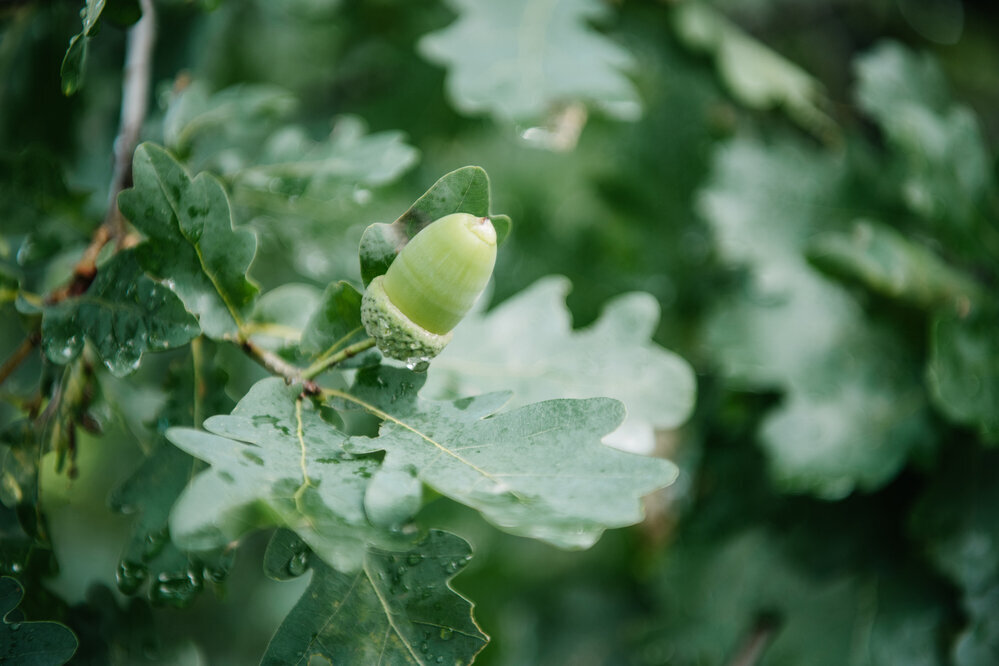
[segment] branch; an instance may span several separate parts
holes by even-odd
[[[139,0],[143,15],[129,31],[123,79],[121,115],[119,131],[114,143],[114,163],[106,216],[100,227],[95,231],[90,243],[77,263],[70,281],[52,292],[44,299],[47,304],[53,304],[83,294],[91,285],[97,274],[97,260],[104,246],[113,238],[116,242],[116,250],[121,249],[132,240],[125,232],[124,220],[117,205],[117,195],[132,183],[132,158],[148,108],[150,86],[152,50],[155,39],[155,11],[152,0]],[[37,326],[0,368],[0,385],[8,377],[40,341],[40,331]]]
[[[40,342],[40,331],[36,329],[31,332],[20,345],[3,364],[0,368],[0,386],[13,373],[20,364]]]
[[[373,347],[376,343],[373,338],[368,338],[343,349],[326,359],[322,359],[307,368],[302,368],[286,361],[276,354],[261,347],[249,339],[240,339],[239,344],[242,349],[264,367],[273,374],[283,377],[288,383],[302,383],[305,394],[314,395],[320,394],[321,388],[313,379],[326,370]]]
[[[306,377],[302,369],[286,361],[276,354],[260,346],[248,339],[244,339],[239,342],[241,348],[271,373],[282,377],[289,383],[302,383],[304,392],[311,395],[316,395],[322,390],[310,377]]]
[[[118,194],[132,184],[132,159],[147,112],[150,87],[152,54],[156,31],[155,11],[152,0],[139,0],[143,15],[129,31],[125,60],[122,89],[122,99],[119,129],[113,145],[114,161],[106,214],[101,226],[96,230],[90,244],[77,264],[71,282],[52,293],[46,300],[51,304],[85,293],[97,274],[96,262],[101,251],[109,241],[114,240],[118,251],[128,243],[124,219],[117,205]]]

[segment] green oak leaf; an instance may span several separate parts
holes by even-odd
[[[894,229],[874,221],[857,220],[849,233],[829,232],[820,235],[811,241],[808,247],[808,260],[829,274],[859,281],[875,292],[925,308],[948,304],[963,304],[967,307],[971,301],[980,297],[980,289],[970,277],[948,265],[932,251],[910,240]]]
[[[268,133],[277,122],[283,121],[297,109],[297,101],[288,90],[269,84],[243,84],[231,86],[212,95],[203,81],[194,80],[171,99],[164,118],[164,143],[169,149],[180,154],[194,153],[193,158],[199,164],[211,162],[216,153],[232,149],[233,145],[242,145],[244,140],[260,140],[260,135]]]
[[[131,534],[118,563],[117,582],[120,591],[130,595],[145,589],[148,597],[155,605],[186,606],[193,602],[205,581],[220,582],[227,574],[235,552],[221,550],[191,554],[180,550],[170,538],[168,519],[173,504],[195,475],[205,467],[204,463],[173,446],[161,436],[164,426],[159,426],[160,434],[156,446],[134,472],[111,492],[108,505],[116,512],[137,515],[132,524]],[[233,405],[224,390],[229,375],[213,363],[213,357],[200,346],[198,353],[184,358],[170,367],[165,387],[168,400],[152,421],[158,424],[199,425],[204,415],[229,411]]]
[[[87,291],[78,296],[44,307],[42,326],[43,350],[53,363],[64,364],[76,358],[83,349],[85,338],[92,343],[111,372],[120,377],[132,372],[139,366],[143,352],[164,350],[185,344],[200,333],[197,322],[171,290],[144,275],[133,249],[118,253],[99,269],[96,278]]]
[[[427,58],[448,68],[447,89],[456,107],[467,114],[487,112],[502,120],[520,122],[540,119],[556,105],[579,101],[590,103],[619,118],[633,120],[641,114],[641,101],[625,72],[635,67],[630,53],[590,27],[589,22],[606,16],[608,8],[595,0],[549,0],[542,2],[527,0],[510,0],[500,3],[479,2],[475,0],[450,0],[459,17],[454,23],[439,31],[427,35],[419,42],[419,50]]]
[[[26,622],[15,619],[15,609],[23,597],[23,589],[16,579],[5,576],[0,578],[0,617],[4,618],[0,626],[0,662],[31,666],[56,666],[68,662],[76,651],[78,644],[77,638],[69,628],[57,622],[34,621]]]
[[[383,132],[368,134],[364,123],[355,116],[339,117],[329,136],[322,142],[312,141],[302,128],[291,126],[275,131],[264,144],[252,164],[245,165],[237,171],[229,170],[222,171],[232,180],[236,199],[242,201],[242,191],[277,192],[290,199],[291,207],[309,201],[321,202],[352,192],[355,187],[376,187],[394,181],[417,161],[418,151],[405,143],[405,136],[400,132]]]
[[[624,403],[628,414],[621,428],[605,440],[626,450],[645,453],[652,452],[655,428],[676,428],[692,413],[696,383],[692,370],[682,358],[650,342],[660,315],[660,307],[652,296],[642,293],[624,294],[608,304],[599,320],[585,329],[573,331],[564,299],[571,286],[567,279],[549,276],[489,312],[467,316],[455,330],[454,339],[431,364],[425,395],[453,397],[506,389],[514,391],[513,407],[558,397],[571,398],[611,397]]]
[[[827,103],[821,82],[795,64],[752,37],[708,4],[697,1],[678,3],[673,10],[674,26],[681,41],[692,50],[708,53],[714,58],[720,77],[735,99],[750,108],[768,110],[774,108],[783,108],[793,120],[822,138],[829,139],[837,135],[838,129],[824,109]]]
[[[937,315],[931,327],[930,354],[926,375],[931,397],[945,415],[957,422],[978,427],[985,439],[993,443],[999,442],[999,336],[999,317],[993,311],[975,311],[965,317],[946,310]]]
[[[82,88],[90,39],[99,32],[102,16],[106,11],[110,18],[124,25],[132,24],[141,18],[141,10],[136,0],[86,0],[83,10],[81,11],[82,27],[81,31],[72,37],[61,65],[62,90],[65,95],[72,95]]]
[[[936,567],[968,594],[980,594],[999,584],[999,525],[994,517],[999,508],[999,488],[994,471],[999,462],[996,450],[958,449],[936,469],[930,483],[919,498],[910,517],[912,531],[921,539],[925,553]]]
[[[911,454],[928,442],[924,400],[917,376],[910,371],[918,362],[886,332],[871,322],[855,297],[809,265],[804,256],[811,234],[829,224],[832,212],[845,207],[836,201],[842,162],[783,142],[770,147],[754,140],[734,139],[718,153],[711,180],[700,196],[701,210],[715,233],[722,259],[749,268],[749,279],[740,292],[720,298],[706,321],[706,346],[735,386],[751,390],[782,389],[788,398],[764,420],[760,433],[774,477],[788,491],[813,493],[830,499],[843,497],[857,487],[873,489],[892,479]]]
[[[380,465],[375,459],[350,457],[342,448],[348,436],[321,417],[311,401],[299,397],[301,387],[288,386],[279,378],[268,378],[255,384],[229,415],[212,416],[204,422],[205,431],[173,427],[166,432],[168,439],[186,452],[209,463],[212,467],[198,475],[175,503],[168,523],[173,540],[183,549],[198,551],[223,547],[256,528],[278,525],[293,529],[325,561],[341,571],[354,571],[360,566],[364,550],[370,542],[391,545],[402,539],[382,532],[370,525],[363,506],[368,481]]]
[[[330,389],[327,394],[357,405],[384,420],[377,438],[351,437],[346,450],[357,453],[385,451],[384,469],[411,469],[426,484],[442,494],[475,509],[496,526],[511,533],[539,539],[565,549],[590,547],[607,528],[631,525],[642,519],[639,497],[672,482],[678,473],[674,465],[665,460],[626,453],[601,444],[601,437],[613,431],[625,417],[622,403],[607,398],[548,400],[496,415],[510,394],[495,393],[447,402],[428,401],[417,398],[421,375],[385,366],[361,370],[350,393]]]
[[[395,257],[408,241],[431,222],[450,214],[460,212],[478,216],[489,216],[497,232],[497,244],[502,243],[509,233],[511,226],[510,218],[505,215],[490,215],[490,188],[488,175],[481,167],[467,166],[445,174],[401,216],[392,224],[378,223],[370,225],[365,231],[361,239],[359,251],[362,278],[366,286],[375,276],[384,274]]]
[[[73,95],[82,85],[85,64],[90,39],[96,32],[98,22],[106,4],[106,0],[86,0],[84,8],[81,14],[83,24],[82,30],[71,38],[61,66],[62,88],[64,95]]]
[[[969,109],[950,102],[941,72],[930,56],[920,56],[893,42],[883,42],[857,60],[855,66],[858,79],[857,97],[860,106],[880,124],[892,148],[900,159],[902,172],[901,196],[909,209],[945,230],[948,226],[969,227],[977,215],[976,207],[989,186],[992,176],[991,161],[978,123]]]
[[[279,531],[268,547],[264,565],[269,574],[280,580],[300,575],[309,567],[314,571],[309,586],[275,633],[261,662],[268,665],[310,662],[313,656],[323,657],[333,664],[408,664],[432,666],[436,664],[469,664],[489,640],[472,619],[472,604],[451,588],[449,582],[469,561],[472,549],[462,538],[447,532],[433,530],[419,543],[403,553],[370,547],[365,553],[362,567],[353,573],[338,573],[309,552],[305,544]]]
[[[234,334],[243,323],[258,288],[245,276],[255,252],[256,241],[252,233],[233,228],[229,202],[221,183],[213,176],[203,173],[192,179],[175,159],[161,147],[146,142],[137,148],[134,157],[134,187],[119,194],[119,205],[123,213],[148,239],[136,248],[141,265],[154,276],[165,281],[198,319],[204,334],[215,339]]]
[[[166,115],[164,132],[166,145],[181,154],[191,154],[191,160],[202,169],[216,172],[232,183],[237,204],[266,203],[268,209],[281,203],[291,210],[302,207],[318,211],[320,203],[340,195],[350,196],[355,187],[373,187],[392,182],[415,163],[419,151],[405,143],[401,132],[367,133],[365,123],[355,116],[338,117],[329,137],[317,142],[310,138],[304,128],[287,124],[287,119],[298,106],[297,99],[287,90],[269,84],[239,84],[210,95],[202,81],[194,81],[172,100]]]

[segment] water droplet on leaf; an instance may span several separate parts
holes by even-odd
[[[289,575],[296,577],[300,576],[305,573],[308,567],[308,551],[302,551],[295,554],[290,560],[287,567]]]

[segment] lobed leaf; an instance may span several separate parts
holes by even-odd
[[[861,107],[879,123],[901,164],[903,180],[900,194],[909,209],[944,230],[951,225],[966,229],[978,218],[976,207],[988,188],[992,175],[985,141],[974,115],[965,107],[951,103],[940,70],[929,56],[920,56],[893,42],[883,42],[857,60],[855,67],[858,79],[857,97]]]
[[[299,397],[300,388],[286,386],[282,379],[270,378],[256,383],[229,415],[212,416],[204,422],[205,431],[173,427],[166,432],[168,439],[185,452],[209,463],[212,467],[198,475],[174,504],[169,523],[171,536],[181,548],[197,551],[222,547],[255,529],[278,525],[293,529],[324,561],[341,571],[357,571],[368,544],[395,544],[404,539],[383,532],[370,525],[364,511],[364,495],[370,478],[379,466],[375,459],[351,457],[342,449],[348,435],[322,418],[311,402]]]
[[[511,0],[501,3],[486,3],[473,0],[453,0],[451,4],[460,16],[451,26],[425,36],[419,43],[419,50],[427,58],[448,68],[447,89],[455,106],[465,114],[488,112],[502,120],[521,122],[540,119],[556,105],[579,101],[588,102],[619,118],[633,120],[640,115],[641,105],[638,95],[625,73],[634,67],[632,56],[624,49],[589,27],[588,22],[605,16],[607,9],[595,0],[552,0],[543,4],[526,0]]]
[[[15,609],[23,597],[23,589],[16,579],[5,576],[0,578],[0,617],[4,618],[0,626],[0,661],[19,664],[26,666],[56,666],[68,662],[76,651],[78,644],[77,638],[69,628],[57,622],[18,621]]]
[[[135,249],[140,262],[151,274],[164,281],[181,299],[189,311],[196,315],[205,334],[216,339],[235,334],[244,321],[259,289],[247,279],[246,274],[255,252],[256,240],[249,231],[234,229],[228,200],[220,181],[205,172],[192,179],[168,152],[154,144],[144,143],[137,147],[134,158],[134,187],[121,193],[118,200],[121,211],[148,239]]]
[[[86,338],[94,345],[109,370],[116,376],[124,376],[138,368],[143,352],[163,350],[184,345],[201,332],[197,322],[171,290],[145,276],[140,268],[135,250],[121,251],[99,268],[97,276],[87,291],[79,296],[43,308],[42,345],[47,357],[54,363],[66,364],[80,355]]]
[[[788,491],[811,492],[830,499],[846,496],[856,487],[875,488],[892,479],[911,454],[925,445],[931,432],[925,427],[924,402],[909,350],[869,320],[856,299],[808,265],[804,256],[811,234],[830,225],[830,215],[835,209],[843,163],[784,143],[773,147],[737,138],[718,154],[711,181],[700,197],[702,211],[717,236],[721,257],[750,269],[750,282],[738,293],[719,299],[706,324],[707,345],[721,364],[723,372],[745,389],[776,388],[788,392],[787,400],[764,420],[760,434],[774,476]]]
[[[898,232],[878,222],[857,220],[849,233],[831,232],[822,234],[810,242],[808,249],[808,259],[819,268],[832,275],[858,280],[873,291],[925,308],[948,304],[969,304],[980,297],[980,291],[973,279],[947,264],[932,251],[908,239]]]
[[[767,110],[775,108],[783,108],[793,120],[810,131],[827,140],[835,138],[839,130],[824,109],[828,104],[821,82],[797,65],[755,39],[706,3],[694,1],[678,4],[674,9],[673,20],[679,39],[692,49],[712,55],[721,79],[736,100],[750,108]]]
[[[976,311],[966,316],[944,311],[936,316],[931,326],[930,353],[926,373],[930,394],[936,405],[950,418],[959,423],[976,426],[986,440],[995,443],[999,441],[999,338],[996,334],[999,326],[999,319],[994,312]]]
[[[185,607],[194,601],[206,581],[218,583],[226,577],[234,555],[230,549],[192,554],[181,550],[172,540],[168,524],[169,514],[174,503],[196,474],[204,468],[204,464],[166,441],[160,432],[154,449],[130,476],[112,490],[108,502],[112,510],[124,514],[137,514],[131,525],[131,533],[119,560],[116,580],[120,591],[130,596],[144,589],[152,604]],[[165,386],[169,399],[155,416],[155,423],[199,425],[203,415],[224,412],[233,407],[224,389],[228,375],[212,362],[212,357],[199,347],[199,352],[170,367]]]
[[[350,393],[330,390],[328,394],[360,406],[384,420],[377,438],[351,437],[344,446],[353,453],[385,451],[384,469],[413,469],[420,480],[437,491],[475,509],[501,530],[538,539],[563,548],[583,548],[592,545],[606,528],[631,525],[641,519],[640,497],[675,480],[678,470],[668,461],[626,453],[603,445],[600,438],[614,430],[625,416],[621,403],[607,398],[544,401],[495,415],[510,395],[495,393],[445,402],[418,399],[419,374],[384,366],[361,370]]]
[[[353,573],[341,573],[331,568],[309,552],[304,544],[276,536],[268,548],[266,559],[270,573],[285,579],[290,571],[300,575],[307,567],[313,570],[310,585],[276,632],[261,664],[307,663],[314,656],[322,657],[335,664],[371,663],[432,665],[437,664],[470,664],[488,640],[471,617],[472,604],[453,590],[448,583],[467,563],[472,551],[463,539],[447,532],[432,530],[425,539],[408,551],[396,552],[372,548],[366,550],[362,567]]]
[[[599,320],[585,329],[574,331],[564,299],[571,286],[565,278],[551,277],[540,281],[486,314],[471,314],[456,327],[453,340],[431,365],[425,394],[441,397],[477,394],[509,388],[515,395],[511,407],[554,398],[589,398],[603,396],[620,400],[628,410],[624,423],[607,441],[626,450],[648,454],[652,450],[655,428],[676,428],[688,418],[693,408],[696,388],[693,371],[683,359],[649,341],[659,321],[660,306],[649,294],[635,293],[621,296],[608,304]]]

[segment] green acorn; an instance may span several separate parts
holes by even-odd
[[[496,232],[489,218],[462,213],[455,213],[434,221],[414,236],[395,259],[385,274],[374,278],[367,287],[362,300],[361,317],[366,330],[376,341],[382,353],[389,357],[410,362],[428,360],[438,355],[452,338],[451,331],[468,312],[487,284],[495,264],[496,250]]]

